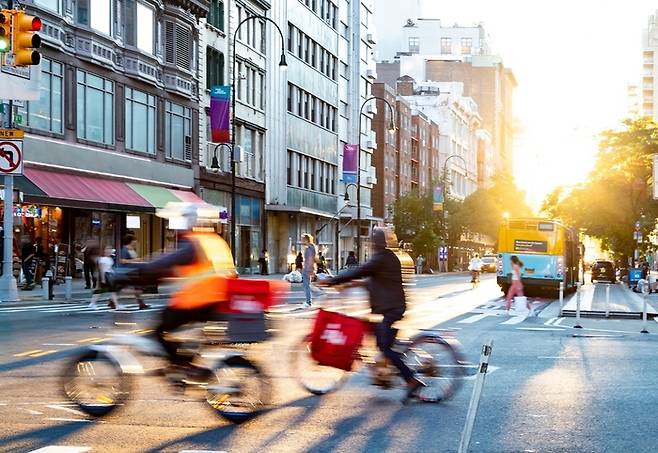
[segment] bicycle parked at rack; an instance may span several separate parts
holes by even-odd
[[[292,351],[292,366],[294,374],[303,388],[315,395],[322,395],[336,390],[342,386],[357,368],[354,363],[359,362],[365,365],[369,372],[373,384],[386,389],[400,387],[406,387],[403,380],[397,376],[397,370],[390,363],[379,356],[374,339],[374,329],[379,315],[371,315],[366,318],[354,318],[338,312],[320,309],[318,313],[312,333],[306,336],[302,340]],[[403,353],[405,363],[426,385],[417,396],[423,402],[438,402],[450,399],[460,388],[464,371],[465,362],[461,355],[459,343],[452,333],[446,330],[426,329],[408,339],[397,339],[394,348]]]

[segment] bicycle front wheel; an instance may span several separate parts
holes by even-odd
[[[463,366],[464,362],[458,351],[439,335],[423,334],[413,339],[404,353],[405,362],[427,386],[420,391],[419,398],[427,402],[438,402],[448,400],[457,392],[461,385],[464,372]]]
[[[308,336],[299,343],[294,346],[291,352],[291,362],[292,372],[302,387],[314,395],[321,395],[329,393],[341,387],[346,381],[349,376],[349,372],[344,370],[318,364],[311,354],[311,349],[310,336]]]

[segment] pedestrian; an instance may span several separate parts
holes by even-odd
[[[36,252],[36,246],[31,240],[27,240],[23,245],[21,249],[21,254],[22,268],[25,280],[24,290],[32,290],[34,287],[34,279],[33,266],[35,258]]]
[[[137,251],[137,246],[138,244],[135,236],[131,234],[127,234],[123,239],[123,245],[120,252],[119,263],[121,266],[128,267],[140,261]],[[141,296],[143,291],[143,289],[139,287],[133,287],[134,294],[139,306],[140,310],[149,308],[151,306],[144,302]]]
[[[98,260],[99,282],[98,287],[94,290],[89,307],[90,308],[97,309],[97,302],[101,294],[110,293],[110,302],[107,304],[114,309],[124,309],[119,303],[117,294],[112,285],[114,270],[114,260],[112,259],[113,249],[106,245],[103,255]]]
[[[296,257],[295,262],[295,270],[300,271],[302,270],[303,266],[304,259],[301,252],[299,252]]]
[[[97,263],[100,256],[100,251],[98,241],[94,239],[88,239],[82,250],[83,254],[83,270],[85,281],[85,289],[89,289],[96,288],[97,284]]]
[[[523,285],[521,279],[521,269],[523,266],[523,264],[516,255],[510,257],[512,271],[511,274],[511,284],[509,288],[508,292],[506,296],[506,309],[508,313],[510,309],[513,297],[518,296],[523,296]]]
[[[261,252],[259,259],[260,270],[260,274],[263,275],[268,275],[268,267],[269,257],[267,249],[263,249]]]
[[[313,241],[313,237],[309,234],[304,234],[302,237],[302,243],[305,248],[304,251],[302,277],[302,281],[306,299],[304,304],[304,308],[309,308],[312,304],[311,280],[315,273],[316,250]]]
[[[327,273],[326,266],[326,260],[321,251],[318,252],[318,257],[317,272],[320,273]]]
[[[422,274],[424,262],[424,258],[422,255],[418,255],[416,259],[416,273],[418,274]]]
[[[355,253],[354,251],[349,251],[348,256],[346,260],[345,265],[348,269],[358,266],[358,262],[356,258]]]

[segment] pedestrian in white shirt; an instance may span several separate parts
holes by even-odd
[[[477,253],[472,260],[471,258],[471,260],[469,266],[469,271],[470,269],[472,275],[472,279],[471,282],[474,283],[479,277],[481,271],[482,265],[483,264]]]
[[[119,303],[117,295],[111,286],[110,281],[114,272],[114,261],[112,258],[112,248],[108,246],[109,247],[105,247],[103,255],[98,260],[99,279],[98,286],[94,291],[89,306],[91,308],[97,309],[97,302],[101,294],[109,292],[110,294],[110,302],[107,304],[114,309],[124,309]]]

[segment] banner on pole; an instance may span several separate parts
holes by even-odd
[[[355,144],[345,144],[343,152],[343,183],[357,183],[358,159],[359,146]]]
[[[436,211],[442,210],[444,201],[443,188],[441,185],[438,185],[434,187],[433,192],[433,210]]]
[[[214,143],[230,143],[230,106],[231,86],[211,86],[211,93],[210,114],[211,118],[211,141]]]

